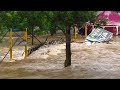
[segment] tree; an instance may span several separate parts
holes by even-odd
[[[71,41],[70,28],[73,24],[77,24],[79,23],[81,24],[80,27],[81,25],[82,27],[81,21],[82,23],[85,22],[89,21],[93,22],[95,21],[96,11],[5,11],[0,13],[0,17],[2,17],[2,19],[0,19],[0,24],[4,26],[7,26],[8,28],[13,27],[11,28],[18,27],[22,29],[26,28],[27,26],[28,28],[28,32],[31,33],[32,31],[32,43],[33,45],[33,41],[34,31],[33,30],[35,26],[39,26],[40,28],[40,30],[48,32],[49,30],[52,36],[57,30],[62,30],[62,31],[66,37],[66,54],[65,67],[71,65],[71,51],[70,49],[71,45]]]
[[[32,46],[33,44],[34,37],[33,39],[34,35],[34,28],[35,26],[39,26],[39,23],[40,25],[42,20],[41,19],[42,16],[41,11],[20,11],[18,12],[20,16],[21,18],[22,16],[23,20],[26,20],[26,27],[28,27],[29,34],[30,33],[32,33]]]

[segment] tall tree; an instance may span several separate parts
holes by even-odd
[[[8,28],[12,27],[13,28],[18,27],[22,29],[26,28],[27,26],[28,28],[28,32],[32,33],[33,34],[32,37],[32,45],[33,43],[33,38],[34,32],[33,30],[35,26],[39,26],[40,28],[40,30],[45,31],[50,31],[51,35],[53,35],[58,29],[62,31],[66,37],[66,54],[65,67],[71,65],[71,49],[70,51],[71,41],[70,28],[73,24],[80,23],[82,26],[81,22],[91,21],[94,22],[95,20],[96,12],[94,11],[6,11],[4,12],[0,12],[0,17],[2,17],[2,19],[0,19],[0,24],[4,26],[7,26]]]

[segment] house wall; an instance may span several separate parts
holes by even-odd
[[[117,35],[117,30],[116,26],[109,25],[111,26],[104,27],[104,29],[111,32],[115,35]],[[92,30],[92,26],[88,26],[88,32],[90,33]],[[120,34],[120,26],[118,26],[118,34]]]

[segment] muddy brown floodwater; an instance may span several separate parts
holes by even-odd
[[[5,59],[0,65],[0,78],[3,79],[120,79],[120,36],[115,36],[117,37],[113,37],[113,41],[108,44],[104,43],[100,43],[96,44],[88,45],[78,42],[79,43],[71,43],[71,48],[72,54],[71,59],[72,57],[72,65],[69,67],[64,68],[65,54],[65,43],[63,44],[49,45],[51,46],[42,47],[37,50],[30,55],[26,61],[24,60],[24,56],[22,56],[22,54],[24,50],[24,46],[15,46],[13,50],[13,57],[15,62],[7,62],[5,61],[9,61],[9,54]],[[0,60],[4,57],[5,53],[10,49],[6,46],[7,47],[3,47],[1,44],[0,47]]]

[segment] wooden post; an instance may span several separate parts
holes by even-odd
[[[24,33],[25,46],[25,58],[24,59],[26,60],[28,55],[27,46],[28,48],[27,43],[27,27],[26,30]]]
[[[74,42],[76,42],[76,23],[74,26]]]
[[[66,59],[64,65],[66,67],[71,65],[71,37],[70,28],[68,27],[66,31]]]
[[[9,42],[10,54],[10,62],[12,59],[12,28],[10,28],[9,35]]]
[[[116,26],[117,33],[115,34],[118,35],[118,26]]]
[[[85,26],[85,39],[87,36],[87,23]]]
[[[94,25],[92,25],[92,31],[94,29]]]

